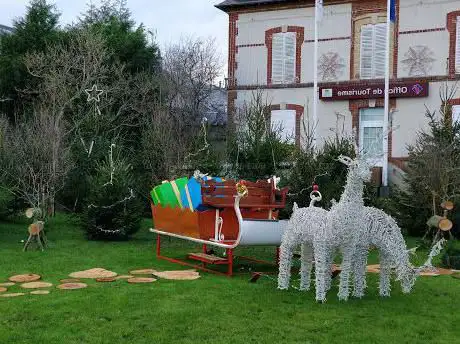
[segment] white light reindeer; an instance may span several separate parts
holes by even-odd
[[[280,249],[278,284],[278,289],[288,289],[290,282],[293,252],[298,245],[302,245],[301,254],[302,258],[301,263],[301,277],[300,290],[308,290],[310,286],[310,276],[312,267],[313,253],[313,244],[316,236],[322,233],[326,218],[327,210],[314,206],[315,202],[320,201],[322,197],[318,190],[314,190],[310,195],[311,201],[309,207],[299,208],[294,202],[293,212],[284,232]]]

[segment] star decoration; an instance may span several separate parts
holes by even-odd
[[[405,59],[401,61],[405,65],[405,69],[409,71],[409,76],[426,76],[431,69],[435,59],[433,58],[434,54],[432,50],[426,46],[422,45],[415,46],[409,47],[409,50],[405,54]]]
[[[102,90],[98,89],[96,84],[94,84],[91,89],[85,89],[85,93],[86,93],[88,97],[87,100],[89,102],[93,101],[98,102],[100,102],[100,96],[105,92]]]
[[[341,58],[339,54],[335,52],[330,51],[330,52],[324,54],[319,58],[318,63],[318,72],[320,76],[323,81],[332,81],[337,80],[340,75],[342,75],[345,65],[343,58]]]

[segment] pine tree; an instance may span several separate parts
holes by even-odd
[[[90,177],[89,183],[90,187],[90,191],[86,201],[87,204],[84,216],[84,222],[89,240],[124,240],[129,238],[133,234],[139,230],[142,216],[142,202],[133,190],[134,180],[131,165],[121,158],[113,158],[112,147],[111,145],[111,150],[109,158],[98,164],[94,175]]]
[[[409,156],[404,186],[395,191],[395,203],[393,209],[403,228],[407,230],[409,234],[419,236],[426,234],[427,227],[426,222],[434,213],[441,214],[440,203],[448,200],[453,201],[456,206],[452,215],[454,224],[460,219],[460,122],[452,123],[452,106],[448,104],[453,92],[446,85],[441,91],[442,105],[439,111],[439,115],[427,109],[426,116],[429,122],[429,129],[418,133],[415,144],[409,147]]]

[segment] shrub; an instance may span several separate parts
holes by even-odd
[[[460,218],[460,168],[460,122],[452,123],[452,107],[448,105],[451,93],[446,88],[442,94],[442,105],[438,116],[433,112],[427,111],[426,115],[429,121],[429,130],[419,132],[415,144],[409,147],[409,157],[405,179],[405,184],[402,188],[395,190],[394,205],[395,214],[403,228],[407,230],[410,235],[419,236],[428,234],[426,222],[434,213],[441,214],[440,203],[447,200],[453,201],[457,206],[451,215],[454,220]]]

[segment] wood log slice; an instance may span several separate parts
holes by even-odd
[[[7,298],[16,297],[25,295],[25,293],[7,293],[5,294],[0,294],[0,297]]]
[[[151,275],[155,273],[157,271],[153,269],[140,269],[138,270],[133,270],[129,272],[130,274],[135,275]]]
[[[157,277],[170,280],[195,280],[199,278],[200,278],[200,276],[198,272],[194,271],[189,271],[180,270],[178,271],[170,271],[156,272],[153,274]]]
[[[39,280],[41,277],[40,275],[36,274],[21,274],[23,275],[18,275],[12,276],[8,279],[12,282],[16,282],[20,283],[31,282]]]
[[[21,284],[21,288],[29,289],[48,288],[53,286],[53,284],[51,283],[39,281],[40,282],[30,282]]]
[[[453,225],[452,221],[448,220],[450,219],[443,218],[445,219],[441,219],[438,224],[439,229],[443,231],[450,231],[452,229]]]
[[[456,273],[451,275],[453,278],[460,279],[460,273]]]
[[[73,290],[78,289],[87,288],[88,285],[84,283],[65,283],[57,286],[57,288],[64,290]]]
[[[4,287],[0,287],[0,293],[6,292],[7,290],[8,289]]]
[[[78,278],[94,279],[101,278],[116,277],[117,273],[101,268],[94,268],[88,270],[80,271],[72,273],[69,275],[71,278],[75,278],[80,279]]]
[[[13,286],[17,283],[11,282],[7,282],[5,283],[0,283],[0,287],[8,287]]]
[[[157,280],[154,278],[140,277],[136,277],[134,278],[128,279],[127,282],[132,284],[149,283],[155,282]]]
[[[30,294],[35,295],[46,295],[50,294],[50,291],[48,290],[34,290],[36,291],[31,291]]]

